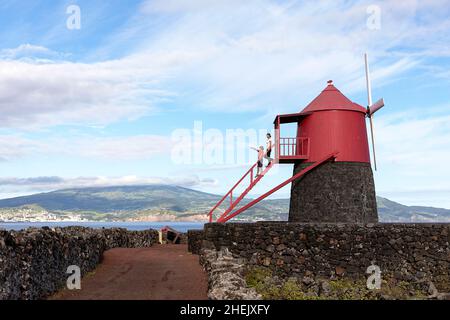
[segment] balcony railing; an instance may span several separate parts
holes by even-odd
[[[299,159],[307,159],[309,155],[309,137],[298,137],[294,138],[286,137],[280,137],[278,145],[278,157],[280,160]]]

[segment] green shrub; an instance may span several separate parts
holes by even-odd
[[[256,287],[261,284],[264,283],[267,278],[271,278],[272,276],[272,271],[269,269],[261,267],[255,267],[246,272],[246,276],[245,278],[248,286],[251,287]]]

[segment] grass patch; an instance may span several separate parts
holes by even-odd
[[[392,299],[404,300],[417,299],[427,299],[428,295],[423,286],[417,283],[412,283],[404,281],[397,281],[392,278],[387,278],[382,281],[381,289],[377,290],[371,290],[367,288],[366,278],[356,279],[346,278],[332,279],[317,279],[313,281],[304,282],[297,278],[281,279],[273,274],[270,269],[262,267],[255,267],[248,270],[245,278],[248,286],[254,288],[264,299],[271,300],[369,300]]]

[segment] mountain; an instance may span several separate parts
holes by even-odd
[[[450,210],[448,209],[430,207],[420,206],[406,206],[390,200],[381,197],[377,197],[377,203],[379,216],[381,221],[392,222],[450,222]]]
[[[205,214],[220,200],[221,196],[176,186],[166,185],[146,185],[144,186],[121,186],[66,189],[51,192],[0,200],[0,221],[9,209],[9,219],[12,211],[17,214],[34,217],[44,209],[49,213],[61,216],[68,219],[80,216],[88,220],[100,221],[129,220],[206,220]],[[267,200],[256,205],[248,211],[248,215],[257,220],[267,219],[274,220],[287,219],[289,204],[286,200]],[[36,212],[30,212],[30,205],[36,206]],[[246,204],[250,200],[244,200],[241,204]]]
[[[41,216],[43,211],[47,216],[55,217],[93,220],[97,221],[136,220],[200,220],[205,219],[205,215],[221,196],[176,186],[164,185],[144,185],[142,186],[122,186],[81,188],[67,189],[33,195],[0,200],[0,220],[10,219],[13,214],[26,214],[24,219],[29,216]],[[411,207],[400,204],[381,197],[377,197],[380,220],[384,222],[450,222],[450,210],[428,207]],[[260,202],[245,213],[237,217],[236,220],[287,220],[289,205],[289,199],[271,199]],[[246,199],[242,204],[249,203]]]
[[[60,190],[51,192],[0,200],[0,207],[16,207],[31,204],[35,204],[52,211],[58,210],[69,211],[95,211],[100,212],[123,211],[129,211],[156,207],[181,212],[193,206],[197,207],[203,202],[211,202],[219,199],[219,196],[201,192],[186,188],[176,186],[158,185],[151,185],[147,186],[128,186],[106,187],[96,187]]]

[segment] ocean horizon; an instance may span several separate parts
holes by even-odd
[[[191,229],[202,229],[204,224],[203,222],[175,222],[171,221],[161,222],[89,222],[65,221],[63,222],[0,222],[0,229],[19,231],[33,227],[35,228],[50,227],[50,228],[76,226],[86,227],[98,229],[105,228],[124,228],[133,231],[138,231],[152,229],[158,230],[166,226],[168,226],[180,232],[186,232]]]

